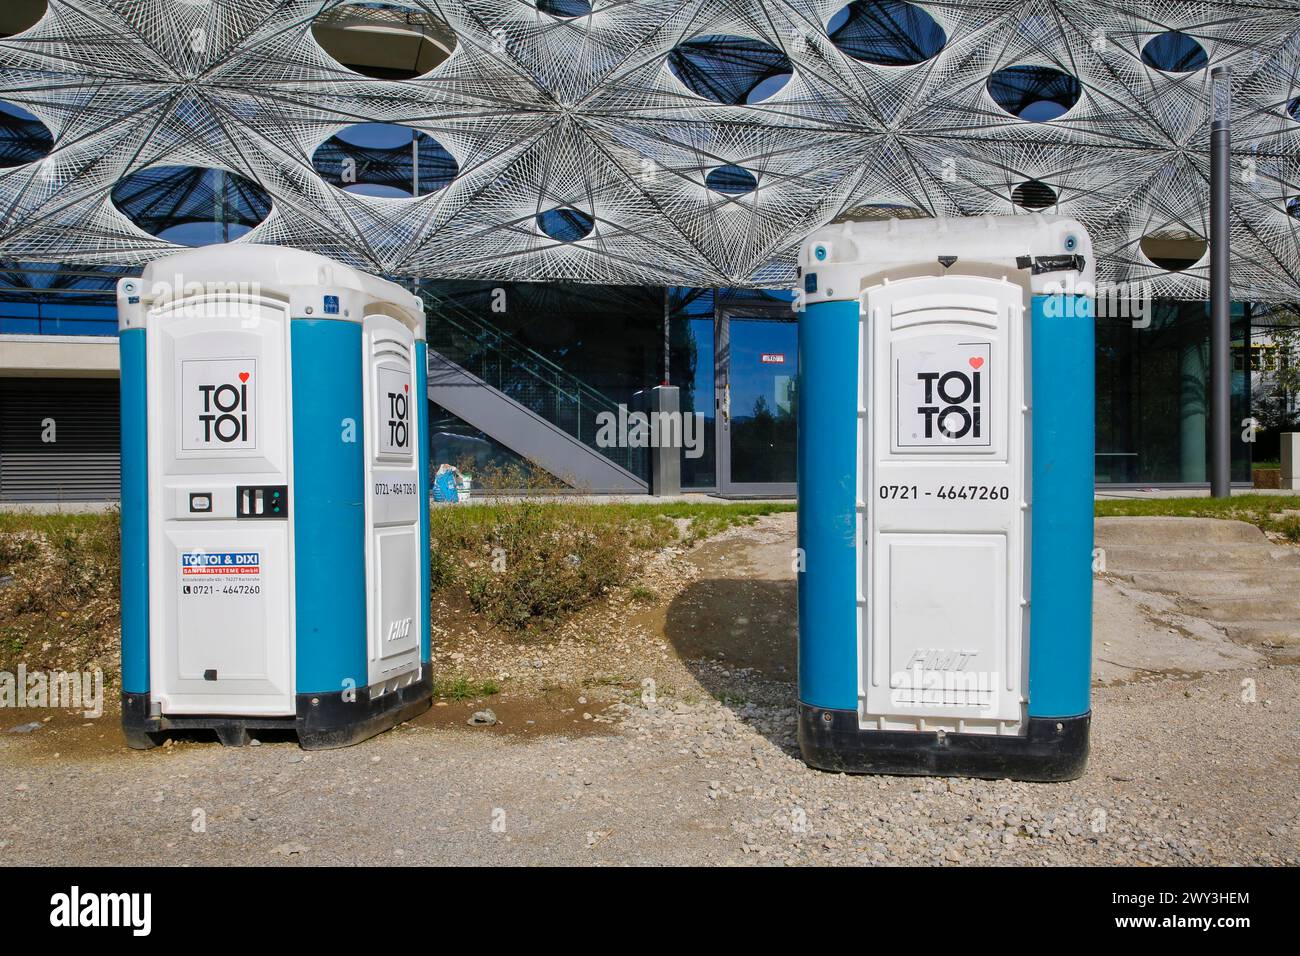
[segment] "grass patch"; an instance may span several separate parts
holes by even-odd
[[[1288,541],[1295,544],[1300,544],[1300,516],[1293,515],[1284,517],[1278,520],[1272,529],[1281,535]]]
[[[1300,543],[1300,515],[1285,512],[1300,512],[1300,495],[1277,495],[1245,494],[1223,499],[1194,497],[1178,498],[1107,499],[1095,501],[1094,512],[1097,517],[1154,516],[1202,517],[1246,521],[1266,531],[1279,533],[1290,541]]]
[[[431,579],[434,590],[464,592],[473,610],[499,626],[523,631],[584,607],[614,588],[629,582],[647,553],[674,544],[691,544],[736,525],[753,523],[761,515],[793,510],[793,504],[749,503],[585,503],[533,499],[487,504],[434,507],[431,516]],[[653,600],[654,595],[645,588],[633,589],[634,600]]]
[[[780,513],[797,511],[795,502],[737,502],[733,503],[713,502],[678,502],[674,503],[626,503],[592,506],[608,509],[623,520],[667,519],[675,522],[688,521],[686,530],[678,536],[677,542],[689,546],[734,527],[752,525],[759,517]]]
[[[575,610],[628,580],[636,564],[635,555],[670,539],[676,530],[668,520],[622,523],[591,509],[528,500],[496,505],[434,508],[431,518],[431,578],[434,589],[462,589],[473,610],[499,625],[519,630]]]
[[[0,513],[0,669],[13,670],[20,662],[34,669],[77,669],[100,666],[108,673],[115,672],[119,629],[120,521],[115,511],[99,514],[52,514]]]
[[[500,692],[500,687],[493,679],[475,680],[462,676],[456,676],[448,678],[438,678],[434,680],[433,693],[435,697],[460,702],[460,701],[480,699],[494,696]]]

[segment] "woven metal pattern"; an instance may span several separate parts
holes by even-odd
[[[858,4],[846,20],[843,0],[606,0],[540,4],[515,0],[404,0],[397,12],[330,0],[53,0],[36,26],[0,42],[0,99],[33,113],[54,136],[50,155],[0,170],[0,259],[136,265],[173,247],[135,226],[111,198],[121,179],[151,166],[215,167],[237,174],[270,196],[270,213],[240,241],[293,244],[392,275],[691,285],[779,285],[793,282],[793,248],[808,231],[835,218],[889,213],[942,216],[1026,212],[1012,197],[1082,220],[1093,233],[1102,282],[1148,282],[1152,294],[1205,298],[1207,257],[1178,273],[1156,267],[1139,248],[1145,234],[1207,236],[1210,69],[1232,67],[1235,173],[1233,264],[1237,298],[1280,300],[1300,298],[1300,225],[1287,206],[1300,192],[1300,2],[1115,2],[1063,0]],[[323,177],[312,160],[320,146],[350,125],[368,121],[403,124],[427,134],[454,159],[455,178],[435,177],[412,200],[355,195]],[[346,69],[317,43],[313,21],[360,15],[423,23],[455,52],[416,80],[376,79]],[[1194,38],[1202,51],[1171,45],[1180,72],[1153,68],[1148,44],[1171,29]],[[585,236],[562,242],[539,226],[539,215],[556,210],[563,221],[593,222]],[[0,117],[0,151],[10,162],[24,158],[21,125]],[[1013,114],[1054,106],[1061,116],[1038,123]]]

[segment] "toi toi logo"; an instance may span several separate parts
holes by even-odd
[[[396,447],[405,448],[408,441],[408,427],[407,423],[408,401],[407,396],[403,393],[394,393],[390,392],[387,397],[389,401],[389,417],[388,421],[389,437],[389,443]]]
[[[409,454],[411,442],[411,391],[410,373],[408,369],[393,367],[381,367],[379,371],[377,413],[380,451],[389,454]]]
[[[917,414],[923,417],[923,438],[933,439],[936,431],[945,438],[955,440],[968,438],[978,439],[982,437],[981,413],[983,405],[981,373],[985,360],[981,355],[968,358],[969,371],[957,369],[944,372],[916,372],[924,393],[923,404],[917,407]]]
[[[201,398],[201,409],[198,419],[202,428],[202,442],[209,443],[216,441],[226,444],[247,441],[248,433],[250,404],[249,389],[250,372],[242,371],[237,374],[237,381],[214,384],[199,384],[197,388]]]
[[[986,405],[994,400],[997,381],[993,376],[992,342],[972,341],[943,336],[928,336],[894,346],[896,431],[895,448],[925,448],[937,450],[959,446],[991,446],[991,415],[986,413]]]

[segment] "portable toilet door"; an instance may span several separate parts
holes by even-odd
[[[1086,761],[1089,722],[1094,404],[1091,247],[1085,230],[1074,220],[1041,216],[838,225],[814,233],[801,254],[799,532],[803,559],[799,582],[799,740],[806,762],[829,770],[1058,780],[1079,775]]]
[[[150,521],[150,616],[159,626],[149,659],[169,715],[237,714],[268,717],[293,716],[294,608],[291,600],[294,516],[288,497],[293,478],[288,352],[290,319],[287,302],[235,292],[213,300],[187,296],[170,300],[149,315],[148,359],[158,400],[149,421],[149,497],[158,520]],[[173,395],[177,414],[164,413]]]
[[[390,690],[400,685],[401,679],[420,668],[421,606],[427,616],[428,600],[421,605],[421,558],[429,546],[421,521],[422,507],[427,512],[428,494],[421,495],[420,465],[414,411],[420,392],[416,373],[416,343],[412,329],[389,315],[371,314],[363,320],[367,414],[366,511],[367,591],[370,596],[367,624],[368,672],[370,686]]]
[[[864,500],[859,515],[862,539],[860,632],[869,640],[862,677],[866,714],[879,715],[886,725],[899,710],[925,718],[1020,723],[1024,668],[1022,641],[1028,594],[1024,556],[1026,460],[1024,302],[1020,285],[978,276],[911,277],[873,287],[864,294],[863,388],[866,407],[879,412],[858,416]]]
[[[254,729],[292,729],[307,749],[352,744],[428,708],[431,700],[425,344],[420,300],[398,286],[301,250],[235,243],[178,254],[148,265],[140,278],[119,282],[122,413],[122,596],[123,724],[130,745],[149,748],[172,730],[211,729],[225,743],[244,743]]]

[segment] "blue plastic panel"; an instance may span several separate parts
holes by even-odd
[[[431,660],[430,613],[431,609],[430,580],[429,478],[430,470],[430,437],[428,423],[429,418],[427,378],[427,344],[417,340],[415,349],[416,373],[416,394],[412,403],[418,435],[417,453],[419,458],[421,568],[421,597],[424,602],[420,660],[428,664]]]
[[[119,339],[120,365],[121,519],[121,584],[122,690],[128,693],[142,694],[150,692],[149,653],[149,593],[146,333],[142,328],[122,332]]]
[[[853,711],[858,707],[856,537],[856,501],[859,303],[855,300],[813,304],[801,315],[799,325],[798,447],[798,533],[805,564],[798,578],[799,634],[798,675],[800,701],[808,705]]]
[[[1094,322],[1091,298],[1035,296],[1032,303],[1032,473],[1029,710],[1030,717],[1062,717],[1080,715],[1089,710],[1092,621],[1093,482],[1095,411],[1094,372]]]
[[[358,689],[368,684],[365,554],[363,370],[361,324],[328,320],[294,319],[291,324],[294,489],[290,492],[294,516],[296,624],[296,693],[338,692],[351,680]]]

